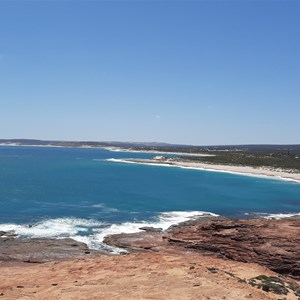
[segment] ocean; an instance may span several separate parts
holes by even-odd
[[[202,215],[209,214],[240,218],[296,213],[300,213],[300,184],[295,182],[258,177],[173,167],[123,163],[109,159],[144,158],[152,158],[158,154],[153,153],[119,152],[102,149],[86,148],[0,146],[0,230],[13,231],[21,238],[41,237],[52,238],[69,237],[86,243],[90,248],[118,252],[118,249],[106,246],[102,242],[104,236],[111,233],[134,232],[143,226],[153,226],[165,229],[174,224]]]

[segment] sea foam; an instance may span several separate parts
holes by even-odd
[[[280,219],[293,217],[298,216],[300,217],[300,213],[280,213],[276,214],[269,214],[263,217],[263,218],[268,219]]]
[[[103,242],[105,236],[114,234],[127,233],[133,233],[142,231],[141,227],[149,227],[160,228],[164,230],[168,229],[170,226],[184,222],[202,217],[209,216],[219,216],[213,213],[200,211],[172,211],[170,212],[164,212],[159,215],[155,220],[147,222],[126,222],[119,224],[113,224],[107,228],[99,229],[94,229],[95,235],[94,239],[101,243]]]
[[[94,220],[90,220],[77,218],[58,218],[54,219],[50,219],[46,220],[33,224],[22,224],[24,225],[16,224],[0,224],[0,230],[7,232],[12,232],[16,234],[20,237],[31,238],[55,238],[70,237],[71,235],[75,235],[80,232],[87,232],[90,227],[103,226],[105,223]]]
[[[203,217],[210,216],[218,217],[218,215],[210,212],[198,211],[172,211],[168,212],[162,212],[150,221],[130,222],[126,222],[118,224],[110,224],[92,219],[70,218],[62,218],[50,219],[38,222],[34,224],[0,224],[0,230],[10,233],[13,233],[22,238],[71,238],[77,241],[85,243],[91,249],[99,250],[116,254],[127,252],[123,249],[109,246],[103,243],[105,236],[113,234],[142,232],[142,227],[149,227],[160,228],[164,230],[168,229],[171,226],[187,221]],[[294,216],[300,216],[300,213],[293,213],[285,214],[281,213],[277,214],[263,214],[259,213],[260,217],[268,219],[277,219],[286,218]]]
[[[140,228],[145,226],[166,229],[173,225],[190,220],[205,216],[218,216],[217,214],[200,211],[173,211],[160,213],[153,221],[131,222],[126,222],[119,224],[109,224],[95,220],[75,218],[59,218],[46,220],[33,224],[0,224],[0,230],[11,233],[13,233],[22,238],[71,238],[77,241],[85,243],[90,249],[101,250],[116,254],[126,252],[125,250],[109,246],[103,243],[104,237],[111,234],[128,233],[133,233],[142,231]]]

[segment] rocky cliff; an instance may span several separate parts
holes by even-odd
[[[243,262],[254,262],[266,267],[280,274],[300,279],[300,219],[294,219],[271,220],[259,219],[254,219],[244,220],[216,218],[211,220],[201,220],[183,223],[179,225],[171,227],[167,232],[146,231],[128,235],[124,234],[109,236],[104,241],[111,245],[133,250],[154,251],[177,251],[192,250],[206,255],[215,256],[220,258]]]

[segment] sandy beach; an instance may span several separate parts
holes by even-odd
[[[300,173],[289,172],[289,170],[277,169],[266,167],[260,167],[256,168],[249,166],[222,165],[211,164],[196,162],[191,162],[168,159],[162,158],[164,159],[110,159],[110,161],[129,163],[147,164],[156,165],[164,165],[168,166],[185,168],[196,169],[218,172],[230,173],[248,176],[263,177],[284,180],[292,181],[300,183]]]
[[[129,148],[116,147],[110,146],[112,147],[98,147],[109,151],[116,152],[121,152],[140,153],[161,154],[181,155],[188,156],[206,157],[215,156],[215,154],[199,153],[178,152],[172,152],[153,150],[136,150]]]

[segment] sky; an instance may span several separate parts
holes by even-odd
[[[53,1],[0,0],[0,138],[25,138],[57,140],[161,142],[200,145],[257,144],[300,144],[300,1],[242,0],[229,1],[149,0],[92,1],[84,0]]]

